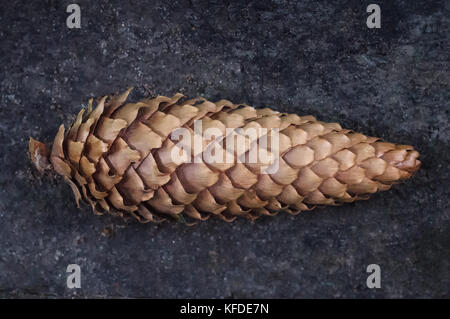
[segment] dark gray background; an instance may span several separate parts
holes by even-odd
[[[1,149],[0,198],[0,297],[441,297],[450,297],[450,231],[449,195],[450,133],[449,127],[450,1],[370,1],[380,4],[382,12],[381,29],[367,29],[366,22],[368,1],[244,1],[208,3],[204,1],[54,1],[11,1],[0,4],[0,100],[0,145]],[[191,228],[176,223],[159,226],[144,225],[107,216],[95,217],[87,206],[77,210],[70,188],[62,181],[39,176],[27,159],[28,136],[51,142],[60,123],[69,124],[88,98],[124,90],[133,84],[136,88],[131,97],[137,99],[147,95],[144,84],[156,94],[170,95],[178,91],[192,97],[200,95],[213,100],[223,98],[260,107],[267,106],[283,111],[316,115],[320,120],[340,122],[343,126],[394,142],[413,145],[421,152],[422,168],[411,180],[367,201],[303,213],[295,217],[283,214],[273,218],[263,218],[254,223],[242,219],[230,224],[215,219]],[[373,263],[380,264],[382,272],[382,289],[371,290],[366,287],[366,266]],[[72,263],[80,264],[82,271],[82,289],[66,289],[66,266]],[[71,30],[66,27],[66,6],[73,2],[81,4],[82,28]]]

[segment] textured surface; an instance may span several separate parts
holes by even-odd
[[[375,192],[389,190],[393,184],[410,177],[420,167],[419,154],[412,146],[390,143],[346,129],[335,123],[324,123],[309,115],[303,116],[275,111],[269,108],[256,109],[248,105],[236,104],[224,99],[213,103],[203,98],[185,99],[179,92],[172,97],[161,96],[143,99],[135,103],[127,101],[131,88],[123,93],[99,99],[94,108],[92,98],[87,109],[81,109],[76,119],[67,130],[61,124],[49,151],[45,145],[31,138],[29,146],[30,158],[41,173],[50,166],[63,177],[72,189],[78,206],[81,199],[90,204],[95,214],[100,215],[107,212],[125,217],[133,216],[140,221],[159,223],[168,220],[176,220],[191,225],[215,216],[230,223],[241,216],[253,221],[262,216],[273,216],[280,212],[288,212],[295,215],[302,211],[312,210],[317,205],[337,205],[367,198]]]
[[[360,1],[343,1],[340,5],[312,2],[252,2],[248,4],[216,4],[207,8],[205,3],[182,1],[149,5],[117,3],[101,4],[80,1],[83,22],[81,30],[68,30],[65,26],[65,1],[50,2],[1,5],[1,78],[0,135],[2,167],[0,175],[0,241],[0,296],[257,297],[360,297],[449,296],[450,239],[449,192],[450,173],[449,86],[449,3],[444,1],[382,1],[382,29],[367,30],[365,7]],[[360,132],[395,142],[414,145],[421,154],[422,168],[411,181],[375,196],[369,201],[318,210],[293,217],[286,215],[258,220],[254,225],[244,219],[228,225],[216,219],[190,229],[180,224],[149,226],[91,214],[90,208],[76,209],[70,189],[62,182],[38,178],[26,155],[28,136],[50,141],[61,122],[70,123],[87,97],[121,90],[130,85],[137,86],[132,98],[139,99],[146,95],[145,85],[155,93],[169,95],[179,91],[189,96],[202,95],[211,100],[223,98],[260,107],[271,106],[282,112],[318,115],[319,120],[339,123]],[[79,263],[83,273],[82,289],[75,291],[65,288],[65,268],[70,263]],[[378,263],[382,270],[382,288],[375,291],[366,288],[366,265]]]

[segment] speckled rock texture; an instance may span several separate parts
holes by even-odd
[[[0,194],[0,297],[185,297],[194,298],[273,297],[277,298],[330,297],[396,298],[401,297],[450,297],[450,124],[450,1],[377,1],[381,8],[381,29],[368,29],[366,7],[371,1],[229,1],[150,1],[76,1],[81,7],[81,29],[68,29],[66,7],[74,1],[8,2],[0,5],[0,145],[1,149]],[[199,95],[211,100],[226,99],[259,107],[271,107],[279,111],[314,115],[322,121],[339,123],[344,127],[394,142],[413,145],[421,154],[422,167],[412,179],[366,201],[302,213],[294,217],[287,214],[262,218],[254,223],[242,219],[229,224],[216,218],[191,228],[179,223],[150,225],[108,216],[94,216],[87,205],[77,210],[70,188],[61,180],[48,175],[41,177],[27,158],[28,136],[51,142],[60,123],[70,124],[87,98],[122,91],[132,85],[136,87],[131,98],[135,100],[154,94],[171,95],[179,91],[190,97]],[[67,264],[79,264],[82,272],[82,289],[67,289],[66,284]],[[366,267],[370,264],[381,265],[381,289],[368,289]]]

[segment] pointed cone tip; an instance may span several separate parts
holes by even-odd
[[[404,160],[396,164],[395,167],[396,167],[407,172],[411,175],[418,171],[421,165],[421,161],[417,158],[421,155],[416,150],[412,149],[407,151],[407,155],[405,156]]]

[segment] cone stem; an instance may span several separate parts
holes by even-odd
[[[34,165],[41,173],[45,171],[46,169],[50,169],[51,165],[49,161],[49,154],[50,154],[45,144],[36,140],[31,137],[30,136],[29,143],[29,155]]]

